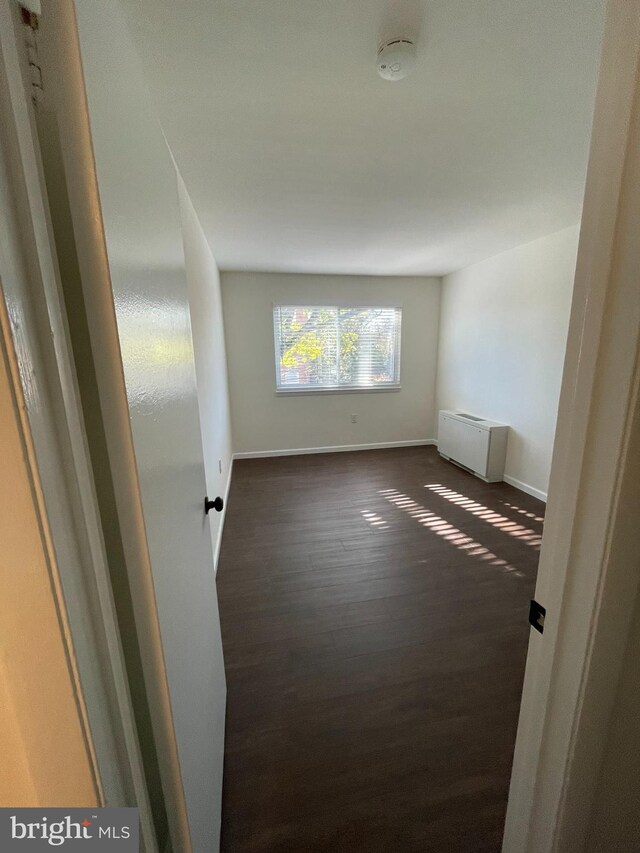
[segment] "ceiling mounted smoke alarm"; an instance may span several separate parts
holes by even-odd
[[[415,64],[416,46],[412,40],[403,38],[394,38],[384,43],[378,50],[377,63],[378,74],[384,79],[394,81],[406,77],[412,70]]]

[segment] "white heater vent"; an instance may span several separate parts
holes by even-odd
[[[474,415],[444,410],[439,412],[438,449],[441,456],[459,465],[487,482],[498,482],[503,480],[509,426],[485,420]]]

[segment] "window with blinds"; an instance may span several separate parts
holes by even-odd
[[[274,307],[274,327],[277,391],[365,389],[398,387],[400,379],[400,351],[401,309],[384,307],[296,306],[282,305]]]

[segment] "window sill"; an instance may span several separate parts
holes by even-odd
[[[385,393],[402,391],[402,385],[388,385],[384,386],[364,387],[357,386],[345,387],[333,387],[312,389],[308,388],[298,389],[277,389],[275,392],[276,396],[288,397],[299,396],[337,394]]]

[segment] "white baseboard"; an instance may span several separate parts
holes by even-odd
[[[372,450],[416,446],[437,446],[437,439],[421,439],[414,440],[365,444],[303,448],[243,452],[233,453],[233,460],[315,454]],[[508,475],[504,475],[504,481],[510,485],[544,502],[547,502],[547,493],[542,491]],[[226,502],[230,484],[232,465],[230,468],[225,497]],[[216,554],[216,565],[222,530],[221,525]]]
[[[423,439],[419,440],[412,440],[365,444],[321,447],[286,449],[233,453],[233,458],[238,460],[243,459],[316,454],[384,449],[417,446],[436,445],[436,439]]]
[[[225,521],[233,467],[234,455],[232,454],[230,461],[229,470],[223,498],[224,502],[224,507],[220,519],[220,524],[218,529],[214,552],[214,571],[217,573],[218,568],[219,556],[224,525]]]
[[[505,474],[503,478],[506,483],[546,503],[547,499],[547,493],[531,486],[515,478],[509,476]]]

